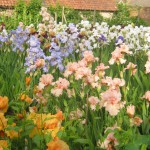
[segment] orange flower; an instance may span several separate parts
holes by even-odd
[[[33,112],[29,114],[28,118],[29,120],[33,120],[34,124],[36,125],[38,129],[42,129],[43,127],[44,120],[46,120],[46,114],[37,114]]]
[[[61,111],[60,110],[57,114],[53,115],[49,114],[51,113],[47,114],[37,114],[34,112],[30,113],[28,117],[28,119],[33,120],[33,121],[35,125],[34,129],[31,131],[30,135],[31,139],[35,134],[39,134],[43,132],[44,134],[49,133],[51,133],[51,136],[54,138],[56,138],[57,134],[61,129],[62,131],[61,123],[64,118]]]
[[[49,129],[46,131],[51,133],[51,137],[54,139],[57,139],[58,138],[57,135],[60,130],[63,130],[63,127],[56,127],[52,130],[53,129]]]
[[[6,96],[2,97],[0,95],[0,112],[4,113],[7,112],[8,106],[8,98]]]
[[[31,131],[29,136],[30,136],[31,139],[33,137],[37,134],[41,134],[42,133],[44,120],[46,119],[46,114],[37,114],[33,112],[31,113],[30,114],[28,117],[29,120],[33,120],[33,121],[35,125],[35,126]]]
[[[18,137],[18,132],[17,132],[13,130],[7,130],[6,133],[7,137],[11,138],[9,139],[16,138]],[[17,125],[14,123],[11,125],[9,125],[13,127]]]
[[[47,150],[69,150],[69,146],[63,141],[62,140],[58,140],[56,141],[52,141],[47,144],[48,147]]]
[[[34,127],[31,131],[29,135],[30,138],[32,138],[36,135],[38,135],[42,133],[37,127]]]
[[[37,112],[37,107],[35,106],[31,107],[29,107],[29,109],[30,113]]]
[[[25,101],[28,103],[32,103],[32,99],[28,96],[27,95]]]
[[[3,113],[0,113],[0,131],[5,129],[7,125],[7,119],[5,118]]]
[[[26,94],[22,94],[20,98],[22,101],[26,101],[28,103],[32,103],[32,99],[27,95]]]
[[[23,119],[24,118],[23,114],[17,114],[17,116],[19,119]]]
[[[53,116],[48,115],[45,121],[44,120],[44,124],[43,124],[45,129],[52,129],[56,128],[59,124],[59,120],[57,118],[53,118]]]
[[[56,115],[57,118],[61,120],[64,120],[64,117],[62,111],[58,111]]]
[[[8,142],[5,140],[0,140],[0,150],[3,150],[3,148],[7,148],[8,146]]]
[[[10,131],[6,131],[7,137],[11,138],[9,139],[18,138],[18,134],[19,136],[18,132],[17,132],[13,130],[8,130]]]
[[[26,82],[26,86],[30,86],[29,85],[31,81],[31,78],[30,77],[26,77],[25,82]]]
[[[24,101],[26,97],[26,94],[22,94],[20,98],[23,102]]]

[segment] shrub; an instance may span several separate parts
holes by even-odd
[[[67,7],[65,7],[65,11],[64,11],[67,22],[68,23],[78,23],[83,19],[87,20],[92,21],[102,22],[103,18],[100,14],[99,12],[95,12],[95,13],[94,15],[94,11],[90,11],[84,10],[85,11],[75,10],[74,9]],[[57,22],[62,22],[62,16],[63,6],[62,6],[58,3],[57,2],[56,6],[50,6],[49,9],[50,12],[53,17],[55,17],[56,13],[57,15]]]

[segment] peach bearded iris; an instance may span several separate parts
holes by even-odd
[[[35,66],[38,68],[43,67],[45,64],[45,60],[43,59],[37,59],[35,63]]]
[[[43,74],[40,79],[40,82],[44,84],[46,86],[51,84],[53,79],[53,76],[50,74]]]
[[[51,88],[51,92],[54,96],[58,97],[63,94],[63,90],[67,90],[69,85],[70,85],[69,81],[64,78],[60,78],[55,82],[52,84],[55,86],[52,90]]]
[[[37,87],[41,90],[44,89],[45,86],[51,85],[53,80],[53,76],[50,74],[43,74],[40,78],[39,86]]]
[[[150,91],[147,91],[143,96],[142,98],[146,99],[149,103],[150,101]]]
[[[109,60],[109,64],[112,65],[115,63],[120,64],[124,64],[126,61],[126,59],[124,59],[124,55],[126,54],[130,54],[131,56],[132,52],[133,51],[129,51],[129,49],[127,45],[123,44],[119,47],[115,47],[117,48],[110,54],[112,54],[112,58]]]
[[[106,111],[108,111],[111,116],[115,116],[119,113],[120,109],[124,107],[125,102],[121,102],[121,95],[120,90],[108,89],[108,90],[102,93],[101,94],[101,98],[102,100],[100,102],[100,107],[105,107]]]
[[[101,101],[96,97],[92,96],[88,98],[88,100],[90,107],[92,110],[96,110],[96,105]]]
[[[135,112],[135,106],[134,105],[130,105],[128,106],[127,107],[127,113],[130,118],[132,118],[134,116]]]
[[[146,74],[150,73],[150,52],[148,52],[147,55],[148,55],[148,59],[145,65],[146,70]]]
[[[129,63],[124,70],[131,70],[131,75],[135,75],[136,71],[137,71],[136,66],[138,66],[130,62]]]
[[[143,121],[140,117],[137,116],[135,117],[130,120],[131,126],[135,125],[136,126],[140,126],[141,125]]]

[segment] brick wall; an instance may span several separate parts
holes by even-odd
[[[145,20],[150,24],[150,7],[146,7],[140,8],[140,10],[137,9],[139,8],[133,7],[132,8],[130,11],[131,12],[131,16],[138,16],[139,14],[139,17]]]
[[[133,16],[137,16],[138,14],[138,8],[136,10],[136,6],[137,7],[141,7],[139,14],[139,16],[143,19],[144,19],[150,23],[150,0],[127,0],[127,3],[134,8],[133,9],[132,11],[131,9],[131,13]]]
[[[140,17],[146,20],[150,23],[150,7],[145,7],[141,9],[140,12]]]

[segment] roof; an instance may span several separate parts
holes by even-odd
[[[15,5],[16,1],[17,0],[0,0],[0,6],[3,7],[11,7]]]
[[[93,10],[108,11],[114,11],[118,8],[116,8],[116,4],[115,0],[58,0],[58,1],[61,5],[70,7],[75,9],[82,10]],[[46,2],[48,5],[50,4],[54,5],[53,4],[57,3],[57,0],[46,0]]]
[[[0,0],[0,7],[14,7],[18,0]],[[25,0],[23,1],[28,2],[30,0]]]
[[[52,6],[56,5],[57,2],[63,6],[66,6],[74,9],[81,10],[91,10],[108,11],[114,11],[118,8],[116,8],[116,4],[115,0],[45,0],[46,5],[54,5]],[[16,3],[17,0],[0,0],[0,7],[13,7]]]

